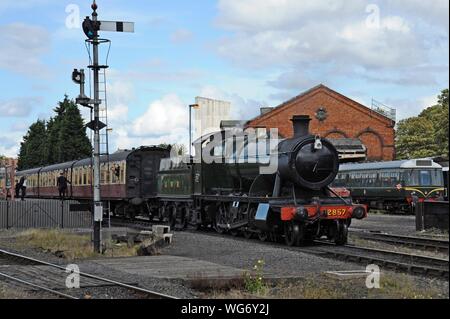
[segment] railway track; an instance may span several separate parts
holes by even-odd
[[[360,231],[352,231],[351,235],[364,239],[372,241],[384,242],[385,243],[404,246],[417,249],[420,249],[437,252],[448,254],[449,252],[449,240],[443,240],[427,238],[419,237],[396,235],[381,233],[366,232]]]
[[[396,252],[392,251],[367,247],[350,245],[342,246],[337,246],[333,243],[322,241],[315,241],[312,246],[298,247],[288,247],[283,244],[266,242],[266,244],[278,245],[281,248],[298,251],[323,257],[343,260],[358,263],[366,266],[370,264],[375,264],[386,269],[404,272],[412,274],[449,279],[449,260],[445,259],[425,256],[417,254]],[[424,238],[407,237],[403,236],[389,235],[382,237],[381,234],[378,238],[382,238],[386,240],[391,240],[391,243],[401,243],[413,245],[415,247],[427,247],[430,249],[444,249],[445,241],[437,241]],[[147,221],[139,220],[135,221],[125,220],[114,220],[113,225],[137,228],[138,229],[149,229],[154,223]],[[242,238],[204,231],[203,234],[211,236],[221,236],[236,240],[247,240]]]
[[[59,298],[70,299],[80,299],[80,290],[69,290],[65,285],[65,281],[68,274],[65,267],[7,251],[0,249],[0,279],[38,291],[46,292]],[[177,299],[177,298],[132,285],[112,280],[91,274],[80,272],[80,282],[82,282],[80,289],[90,291],[98,288],[117,289],[126,291],[140,299]]]
[[[323,253],[329,257],[354,262],[361,263],[366,265],[373,264],[392,270],[405,272],[413,274],[449,279],[449,260],[445,259],[414,254],[397,252],[360,246],[348,245],[340,247],[328,242],[320,241],[316,241],[317,246],[314,252]]]

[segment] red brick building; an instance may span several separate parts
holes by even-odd
[[[248,127],[259,128],[279,128],[279,134],[285,137],[293,137],[293,132],[291,120],[294,115],[309,115],[312,119],[310,128],[311,133],[332,139],[358,139],[367,147],[367,161],[390,161],[395,159],[395,146],[394,142],[395,136],[395,121],[323,85],[319,85],[288,101],[272,109],[262,109],[262,114],[246,123]]]

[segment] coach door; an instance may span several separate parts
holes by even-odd
[[[142,158],[143,160],[143,164],[141,168],[142,184],[141,182],[142,192],[142,196],[148,198],[156,195],[156,176],[159,169],[160,163],[160,155],[156,152],[149,152],[144,154]]]
[[[140,197],[141,191],[141,162],[142,158],[141,154],[132,153],[128,158],[127,165],[127,189],[128,197],[132,198],[136,198]]]

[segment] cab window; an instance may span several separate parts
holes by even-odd
[[[421,172],[420,170],[419,176],[420,182],[420,186],[431,186],[432,184],[431,172],[429,171],[422,170]]]

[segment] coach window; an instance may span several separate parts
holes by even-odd
[[[400,172],[392,172],[391,175],[391,181],[392,185],[399,185],[397,184],[401,183]]]
[[[434,170],[430,171],[431,176],[432,180],[432,185],[435,186],[444,186],[444,177],[441,169],[436,169],[438,170]]]
[[[381,184],[382,187],[387,187],[392,185],[390,175],[390,173],[388,173],[384,172],[380,174]]]
[[[84,186],[86,181],[85,168],[86,167],[80,167],[81,173],[80,171],[81,175],[81,186]]]
[[[91,166],[87,167],[87,185],[91,185],[91,169],[90,167]]]
[[[404,177],[407,186],[419,186],[419,172],[416,170],[415,170],[412,169],[406,172],[405,171]]]

